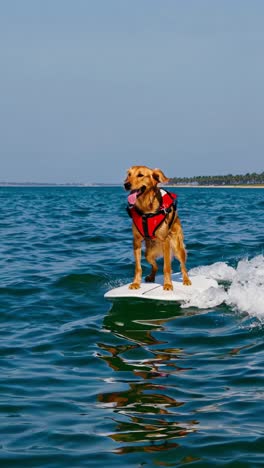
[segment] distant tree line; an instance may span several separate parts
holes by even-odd
[[[227,174],[229,175],[207,176],[183,177],[175,177],[170,179],[170,182],[174,184],[185,185],[185,184],[190,185],[249,185],[253,185],[264,184],[264,172],[260,173],[248,173],[244,175],[239,174],[237,175]]]

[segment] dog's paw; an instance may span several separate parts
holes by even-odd
[[[183,285],[188,285],[186,286],[191,285],[192,285],[192,284],[191,280],[187,277],[188,278],[184,278],[183,281]]]
[[[150,274],[151,275],[146,276],[145,279],[146,282],[155,282],[155,277],[154,276]]]
[[[139,289],[140,288],[140,284],[138,283],[133,283],[129,285],[129,289]]]
[[[173,285],[170,283],[165,283],[163,287],[164,290],[166,291],[173,290]]]

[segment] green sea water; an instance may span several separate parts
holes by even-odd
[[[263,404],[264,251],[264,231],[263,226],[264,190],[172,188],[178,194],[179,212],[183,227],[188,255],[188,269],[216,279],[219,286],[206,294],[195,297],[185,304],[124,300],[112,303],[103,298],[107,290],[132,281],[134,265],[132,246],[131,222],[126,213],[126,194],[122,188],[0,188],[1,232],[0,255],[1,276],[0,291],[0,466],[4,468],[41,467],[45,468],[118,467],[226,467],[239,468],[264,467]],[[180,270],[176,260],[172,265],[175,272]],[[148,271],[148,265],[143,261],[144,273]]]

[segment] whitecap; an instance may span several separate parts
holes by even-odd
[[[235,269],[224,262],[217,262],[211,265],[207,265],[194,268],[190,271],[190,275],[202,275],[214,279],[219,282],[224,281],[230,283],[224,288],[220,283],[217,287],[201,292],[197,292],[186,300],[182,307],[189,307],[208,308],[215,307],[223,303],[241,312],[246,312],[264,322],[264,255],[259,255],[250,260],[246,259],[239,261]]]
[[[228,291],[228,298],[226,302],[227,304],[235,307],[240,311],[249,313],[251,315],[257,316],[260,320],[264,320],[264,255],[260,255],[250,260],[246,259],[239,262],[237,268],[236,275]]]
[[[185,300],[184,304],[182,304],[182,308],[192,307],[203,308],[210,308],[218,306],[224,302],[227,298],[227,294],[223,288],[220,286],[218,287],[211,287],[206,290],[202,291],[196,291]]]
[[[191,269],[189,273],[192,275],[200,275],[217,280],[218,281],[232,281],[236,274],[236,270],[232,267],[228,265],[224,262],[216,262],[215,264],[209,265],[201,266]]]

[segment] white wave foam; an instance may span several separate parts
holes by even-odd
[[[186,301],[183,307],[211,308],[224,303],[242,312],[246,312],[250,315],[258,317],[262,321],[264,321],[264,256],[260,255],[250,260],[246,259],[239,261],[236,269],[229,266],[224,262],[218,262],[214,264],[195,268],[189,271],[191,275],[203,275],[209,278],[212,278],[218,281],[225,281],[231,284],[225,289],[220,285],[215,288],[211,288],[204,292],[195,294]]]
[[[236,275],[228,291],[228,297],[227,304],[236,306],[238,310],[257,316],[261,319],[264,319],[264,256],[261,255],[254,258],[250,261],[246,259],[239,262],[237,268]]]
[[[236,274],[236,270],[232,267],[223,262],[217,262],[212,265],[202,266],[194,268],[190,271],[191,274],[196,275],[202,275],[208,277],[208,278],[212,278],[218,281],[232,281]]]
[[[221,286],[217,287],[211,287],[204,291],[197,291],[190,296],[186,300],[182,306],[182,308],[192,307],[203,308],[208,308],[215,307],[223,303],[227,299],[227,295],[223,288]]]

